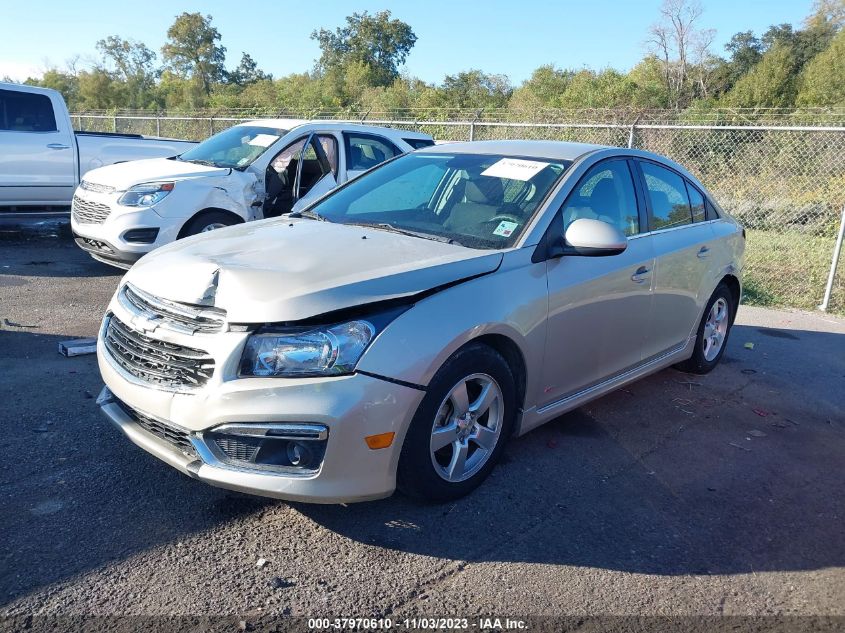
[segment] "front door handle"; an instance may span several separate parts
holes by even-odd
[[[641,266],[631,275],[631,280],[637,283],[643,283],[649,278],[650,269],[645,266]]]
[[[70,149],[70,146],[58,143],[52,143],[47,145],[47,148],[54,150],[61,150]]]
[[[702,246],[698,252],[697,255],[698,258],[705,258],[709,256],[710,249],[706,246]]]

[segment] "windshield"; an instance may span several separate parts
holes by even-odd
[[[260,126],[238,125],[217,134],[207,139],[198,145],[179,156],[180,160],[219,167],[242,169],[248,166],[266,151],[268,147],[285,134],[287,130]]]
[[[448,240],[473,248],[505,248],[514,244],[542,201],[569,165],[568,161],[513,157],[500,155],[416,153],[402,156],[353,181],[308,209],[306,215],[315,214],[331,222],[369,225]]]

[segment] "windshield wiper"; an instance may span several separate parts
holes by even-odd
[[[213,167],[221,167],[213,162],[208,160],[196,159],[179,159],[185,162],[191,162],[197,164]]]
[[[422,238],[434,241],[462,246],[457,240],[449,237],[402,228],[389,223],[384,223],[349,222],[344,224],[357,226],[377,228],[399,234]]]
[[[293,218],[297,218],[304,217],[320,221],[329,221],[324,217],[315,212],[308,210],[303,210],[301,211],[294,211],[288,214],[288,217]]]

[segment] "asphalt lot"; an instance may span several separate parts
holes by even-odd
[[[0,615],[235,614],[248,620],[266,614],[369,616],[374,614],[467,615],[482,614],[845,615],[845,320],[817,314],[741,308],[723,365],[705,378],[666,370],[612,394],[510,443],[503,463],[479,491],[455,504],[423,505],[398,495],[383,501],[345,506],[311,506],[247,497],[209,487],[177,473],[123,439],[100,415],[93,401],[101,386],[94,356],[66,358],[56,353],[59,340],[94,335],[121,272],[95,262],[62,237],[10,238],[0,240],[0,477]]]

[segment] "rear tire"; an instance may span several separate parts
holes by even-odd
[[[214,210],[199,213],[185,224],[179,237],[180,239],[186,237],[236,224],[241,223],[241,219],[227,212]]]
[[[731,290],[726,284],[720,282],[708,302],[696,333],[696,341],[692,356],[687,360],[677,364],[676,368],[687,373],[700,374],[707,374],[716,367],[724,354],[735,315],[736,308]]]
[[[476,343],[464,347],[447,360],[434,377],[411,423],[401,451],[397,474],[397,487],[407,495],[437,502],[452,500],[468,494],[484,481],[496,464],[512,431],[516,414],[516,391],[515,382],[507,363],[500,354],[488,346]]]

